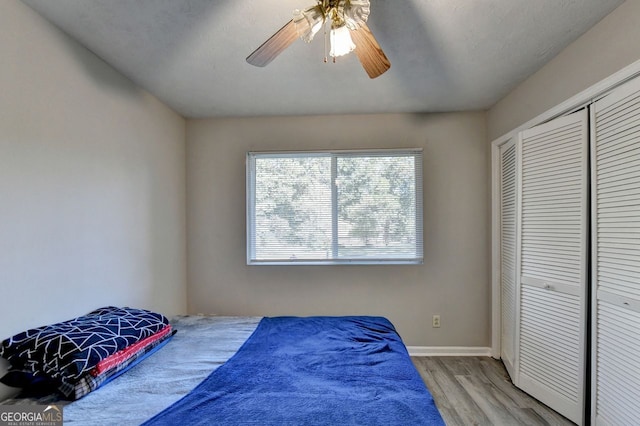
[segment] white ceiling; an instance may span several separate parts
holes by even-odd
[[[292,10],[315,4],[314,0],[24,0],[27,4],[138,84],[186,117],[241,116],[354,113],[433,112],[487,109],[620,4],[624,0],[372,0],[369,26],[392,63],[391,69],[381,77],[370,80],[353,54],[324,65],[324,44],[321,36],[308,46],[300,39],[266,68],[257,68],[245,63],[246,56],[291,18]]]

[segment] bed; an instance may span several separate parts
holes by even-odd
[[[171,325],[177,332],[163,348],[113,381],[76,401],[68,403],[55,394],[42,396],[21,396],[1,402],[4,404],[64,404],[64,424],[91,425],[239,424],[444,424],[431,396],[411,362],[402,341],[388,321],[379,317],[278,317],[274,318],[198,316],[179,316],[171,319]]]

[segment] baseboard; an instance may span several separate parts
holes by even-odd
[[[483,356],[490,357],[492,352],[490,347],[453,347],[437,346],[433,347],[417,346],[408,346],[407,348],[410,356]]]

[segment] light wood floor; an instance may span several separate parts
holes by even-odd
[[[515,387],[511,382],[502,362],[489,357],[411,357],[432,395],[443,418],[448,426],[467,425],[505,425],[509,426],[528,425],[574,425],[570,421]]]

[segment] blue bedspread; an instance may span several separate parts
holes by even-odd
[[[263,319],[255,331],[234,356],[214,372],[185,397],[149,420],[144,425],[350,425],[444,425],[433,399],[411,361],[405,347],[393,326],[387,319],[379,317],[278,317]]]

